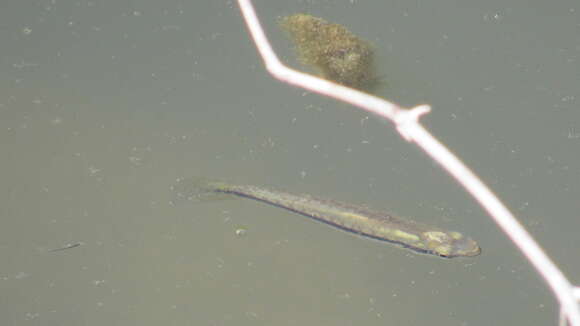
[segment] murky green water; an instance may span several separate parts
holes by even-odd
[[[0,325],[424,325],[555,324],[557,305],[544,284],[488,217],[445,175],[415,148],[401,140],[391,126],[342,104],[278,83],[264,72],[233,1],[130,1],[100,2],[47,1],[33,2],[6,1],[0,8],[0,181],[0,259]],[[580,140],[579,6],[577,2],[475,1],[319,1],[260,1],[260,14],[283,59],[295,65],[290,45],[276,26],[277,17],[305,11],[342,24],[376,45],[378,66],[386,83],[376,92],[408,106],[428,102],[435,108],[423,122],[464,159],[492,186],[573,280],[580,283],[577,254]],[[254,184],[266,184],[294,191],[359,203],[472,235],[484,249],[476,259],[443,260],[420,255],[338,231],[287,212],[243,200],[173,205],[170,187],[178,177],[201,175]],[[74,248],[49,252],[78,243]]]

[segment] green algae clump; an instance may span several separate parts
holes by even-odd
[[[331,23],[323,19],[306,14],[296,14],[280,19],[279,24],[289,35],[295,45],[299,61],[303,64],[314,67],[323,78],[354,88],[368,90],[375,86],[376,80],[373,67],[373,50],[370,43],[359,38],[348,30],[342,25]]]

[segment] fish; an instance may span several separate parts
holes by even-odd
[[[428,254],[444,258],[463,257],[472,257],[481,254],[481,249],[475,240],[456,231],[450,231],[405,219],[384,212],[376,211],[363,205],[351,204],[329,199],[320,198],[306,194],[296,194],[260,186],[232,184],[218,180],[200,177],[193,177],[184,179],[178,179],[177,183],[172,187],[178,198],[199,201],[230,198],[233,196],[250,199],[288,210],[355,234],[392,243],[419,253]]]

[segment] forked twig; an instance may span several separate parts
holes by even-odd
[[[576,301],[578,297],[578,288],[575,288],[518,221],[485,184],[451,152],[428,132],[418,121],[420,116],[429,112],[431,108],[427,105],[421,105],[411,109],[402,108],[383,99],[306,74],[289,68],[282,64],[274,52],[261,26],[254,9],[251,0],[237,0],[250,33],[265,64],[267,70],[276,78],[284,82],[349,103],[366,111],[386,118],[392,121],[403,138],[410,142],[414,142],[436,161],[464,187],[489,214],[503,231],[522,252],[548,284],[561,305],[560,322],[564,323],[566,318],[571,326],[580,326],[580,313]]]

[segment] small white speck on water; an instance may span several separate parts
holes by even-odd
[[[235,233],[236,235],[241,237],[246,235],[247,233],[247,229],[245,228],[240,227],[235,230]]]

